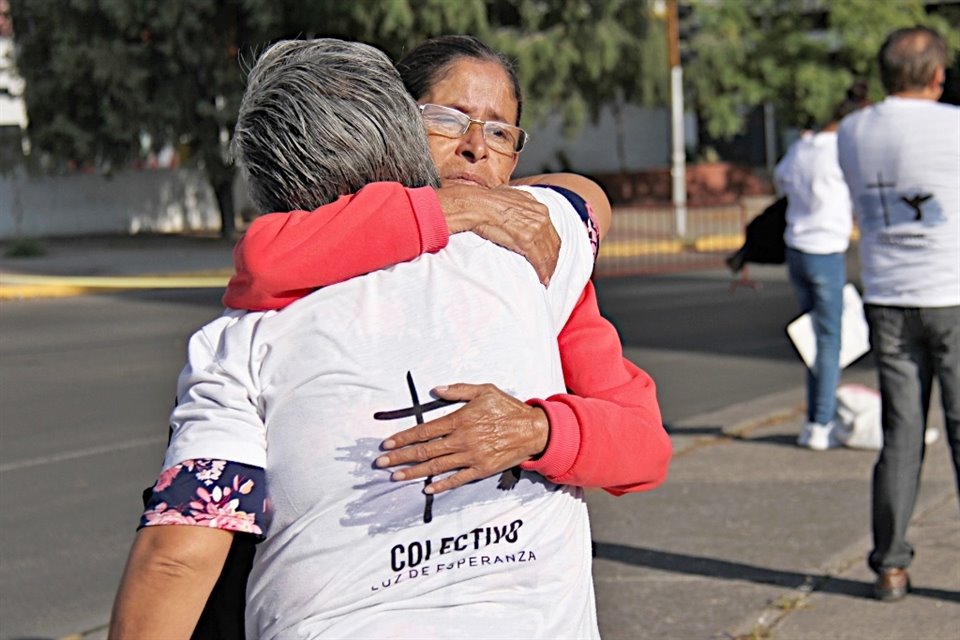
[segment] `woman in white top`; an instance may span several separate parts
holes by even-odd
[[[822,451],[838,443],[835,434],[836,390],[840,375],[839,363],[842,292],[846,279],[845,255],[852,229],[852,206],[850,194],[839,165],[836,130],[842,117],[865,105],[866,87],[858,84],[849,90],[847,98],[836,107],[832,121],[818,132],[806,132],[791,147],[776,168],[775,179],[778,191],[788,199],[784,239],[787,246],[786,258],[790,279],[803,312],[811,312],[816,335],[817,353],[813,368],[807,370],[807,420],[798,439],[798,445]]]

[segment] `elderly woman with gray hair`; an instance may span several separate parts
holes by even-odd
[[[590,564],[589,523],[581,489],[557,485],[536,472],[487,478],[434,497],[424,484],[369,464],[395,425],[448,411],[452,402],[425,398],[444,379],[485,379],[525,397],[546,396],[564,389],[555,336],[569,315],[592,269],[592,250],[581,219],[567,195],[541,189],[532,196],[547,207],[562,243],[551,286],[545,290],[523,259],[469,233],[453,237],[444,251],[314,292],[279,312],[228,312],[192,336],[163,473],[153,489],[115,602],[110,638],[187,637],[193,629],[235,534],[264,538],[253,565],[248,592],[247,635],[260,638],[460,635],[482,628],[489,637],[598,637]],[[419,113],[386,57],[368,46],[332,40],[280,44],[266,52],[252,72],[238,122],[239,149],[258,199],[314,209],[373,180],[392,180],[411,188],[438,185]]]

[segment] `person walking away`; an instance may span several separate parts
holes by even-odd
[[[849,90],[845,99],[836,106],[831,121],[818,132],[806,132],[790,148],[775,170],[775,180],[779,194],[787,198],[785,241],[789,278],[803,313],[811,312],[816,339],[816,356],[813,367],[806,370],[807,417],[797,441],[798,445],[815,450],[824,450],[840,444],[835,417],[837,407],[836,392],[840,376],[841,323],[843,288],[846,282],[846,254],[852,230],[852,203],[837,158],[837,130],[840,119],[866,105],[866,86],[858,83]]]
[[[925,449],[924,434],[934,376],[939,380],[947,436],[960,490],[960,181],[960,107],[939,103],[950,55],[944,39],[934,30],[919,26],[892,31],[879,51],[878,60],[887,98],[844,119],[838,131],[839,162],[851,192],[861,234],[860,251],[865,306],[878,373],[882,405],[883,444],[872,478],[872,514],[873,546],[867,563],[878,574],[873,594],[882,601],[903,599],[911,587],[907,571],[915,551],[905,537],[915,505]]]

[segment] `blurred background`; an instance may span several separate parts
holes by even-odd
[[[627,356],[657,379],[658,399],[677,451],[668,484],[654,492],[613,501],[595,491],[588,497],[599,545],[595,571],[601,629],[605,638],[771,638],[763,626],[732,633],[761,610],[765,621],[800,612],[778,628],[777,639],[955,637],[958,603],[955,483],[943,440],[928,458],[938,476],[923,481],[931,503],[943,505],[945,527],[927,525],[919,596],[880,612],[867,597],[872,579],[862,561],[869,532],[868,485],[874,452],[847,449],[820,456],[794,446],[802,412],[804,371],[782,329],[799,312],[783,266],[753,266],[753,290],[739,291],[722,260],[742,243],[744,225],[773,200],[770,170],[803,129],[822,126],[852,83],[865,80],[875,101],[882,97],[873,56],[891,29],[920,23],[934,27],[960,50],[960,0],[164,0],[0,0],[0,255],[0,277],[16,272],[90,276],[216,271],[223,281],[207,288],[120,289],[110,294],[19,302],[0,299],[0,639],[102,639],[145,487],[156,478],[187,335],[218,314],[233,241],[256,216],[228,150],[247,71],[264,48],[279,39],[333,36],[373,43],[395,59],[425,38],[446,33],[472,33],[515,58],[525,91],[523,126],[532,133],[517,175],[566,169],[591,176],[605,187],[614,205],[614,226],[601,247],[596,284],[602,310],[618,327]],[[867,385],[875,376],[866,359],[844,371],[845,381]],[[960,68],[955,57],[942,100],[960,103]],[[805,608],[796,593],[812,585],[824,598]],[[847,255],[856,279],[856,244]]]
[[[266,45],[280,39],[333,36],[364,41],[384,49],[393,59],[427,37],[448,33],[474,34],[516,59],[525,93],[524,123],[534,141],[522,155],[517,175],[562,170],[591,175],[606,188],[618,214],[598,266],[599,274],[661,270],[684,264],[718,263],[720,256],[740,245],[742,226],[771,200],[770,173],[776,161],[800,130],[825,123],[832,107],[855,80],[868,80],[874,99],[882,96],[873,60],[884,35],[896,27],[921,23],[935,27],[960,46],[960,1],[951,0],[357,0],[350,2],[261,0],[0,0],[0,240],[12,240],[16,251],[41,250],[31,238],[112,233],[210,232],[233,238],[255,215],[228,151],[246,71]],[[953,65],[944,101],[960,102],[957,64]]]

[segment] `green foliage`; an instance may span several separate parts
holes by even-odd
[[[530,106],[525,109],[530,121],[537,121],[546,114],[560,111],[568,132],[574,132],[587,117],[596,119],[602,106],[618,100],[647,106],[667,104],[669,97],[669,79],[666,58],[666,37],[663,23],[652,16],[652,3],[641,0],[521,0],[496,4],[513,5],[516,10],[516,19],[493,25],[489,42],[515,58]]]
[[[575,129],[587,117],[597,117],[601,106],[612,101],[649,105],[666,103],[669,91],[663,22],[652,17],[650,0],[353,0],[349,2],[305,2],[287,0],[11,0],[11,14],[17,46],[17,65],[26,82],[25,95],[32,149],[53,169],[92,168],[106,173],[166,144],[176,144],[181,158],[204,169],[219,199],[225,233],[232,231],[233,212],[229,194],[233,171],[227,152],[243,88],[245,72],[266,45],[283,38],[328,36],[360,40],[378,46],[395,59],[425,38],[448,33],[473,33],[516,59],[525,93],[525,123],[548,113],[561,112],[569,131]]]
[[[396,59],[425,38],[447,33],[473,33],[516,59],[525,95],[525,125],[560,112],[569,133],[608,104],[666,105],[669,101],[665,21],[654,13],[655,0],[353,0],[346,2],[277,0],[11,0],[11,11],[18,48],[17,64],[25,79],[32,148],[54,168],[92,167],[105,172],[143,156],[145,139],[154,147],[175,143],[184,158],[205,169],[223,209],[230,209],[229,190],[233,170],[227,152],[247,69],[266,45],[283,38],[331,36],[370,42]],[[932,5],[928,16],[922,0],[879,1],[875,0],[688,0],[695,32],[687,44],[694,59],[685,66],[689,107],[697,109],[708,135],[727,138],[741,131],[748,111],[767,101],[774,103],[781,124],[808,127],[823,124],[854,78],[870,77],[875,98],[881,97],[873,60],[882,38],[894,27],[923,22],[937,28],[960,46],[960,5]],[[223,211],[226,225],[233,214]]]
[[[951,24],[949,11],[942,16],[926,14],[923,0],[900,0],[893,2],[870,0],[832,0],[828,2],[810,2],[806,0],[700,0],[694,3],[693,21],[699,26],[689,45],[695,57],[684,71],[696,108],[709,135],[719,138],[729,138],[743,130],[746,116],[751,109],[768,101],[774,104],[782,124],[813,128],[827,122],[835,105],[843,99],[846,89],[857,79],[867,79],[871,87],[871,97],[878,99],[882,96],[875,63],[876,53],[888,33],[900,27],[923,23],[937,29],[956,47],[960,42],[956,21]]]

